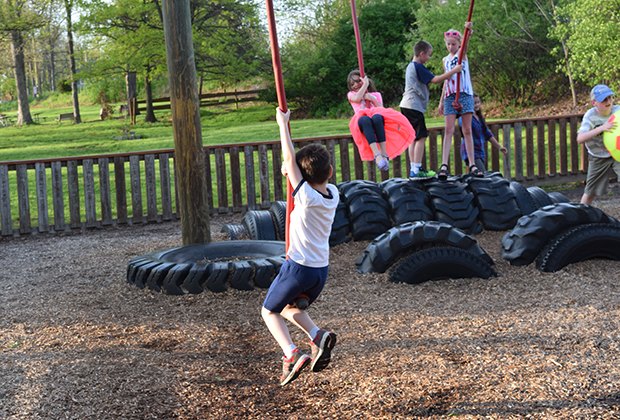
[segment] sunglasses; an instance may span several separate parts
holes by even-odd
[[[461,34],[457,31],[446,31],[448,32],[444,32],[444,37],[455,37],[460,38],[461,36]]]

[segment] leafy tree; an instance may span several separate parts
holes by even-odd
[[[162,24],[161,8],[157,0],[145,0],[138,2],[131,0],[117,0],[112,3],[98,0],[91,3],[88,14],[80,21],[80,29],[93,37],[93,44],[98,46],[101,52],[97,60],[90,62],[85,72],[85,76],[98,80],[113,75],[117,77],[135,71],[144,81],[147,109],[145,120],[150,123],[156,121],[153,107],[152,78],[165,74],[165,48]],[[106,93],[106,97],[113,96]]]
[[[589,86],[602,82],[610,84],[616,89],[620,89],[620,40],[618,36],[618,29],[620,25],[620,0],[581,0],[569,2],[558,8],[559,22],[557,26],[551,30],[551,36],[566,43],[568,52],[566,58],[570,60],[570,66],[576,79]]]
[[[556,69],[556,60],[550,52],[560,44],[556,41],[548,38],[549,23],[547,17],[549,5],[538,2],[527,2],[519,0],[490,0],[476,3],[473,18],[473,34],[467,50],[474,84],[477,92],[493,95],[497,100],[522,104],[532,101],[538,95],[548,95],[562,90],[566,80],[557,76]],[[452,27],[462,31],[467,14],[468,3],[457,0],[449,0],[445,2],[426,2],[419,12],[418,29],[415,35],[432,43],[435,48],[435,54],[442,56],[446,55],[442,33]],[[434,70],[441,73],[440,60],[433,60],[436,66]],[[546,9],[540,10],[541,3]]]
[[[11,48],[11,52],[13,59],[15,82],[17,93],[18,106],[17,125],[34,123],[29,108],[24,52],[25,46],[25,34],[30,30],[43,26],[44,22],[40,15],[35,8],[38,4],[25,0],[2,0],[0,3],[0,33],[10,36]]]
[[[162,6],[160,0],[116,0],[112,3],[101,0],[94,0],[89,8],[89,12],[82,22],[82,29],[93,36],[103,52],[102,57],[89,65],[88,76],[99,77],[116,72],[136,72],[144,81],[147,106],[146,121],[154,121],[155,117],[152,111],[152,81],[163,77],[166,73],[165,47],[162,20]],[[192,0],[190,4],[196,64],[199,74],[223,84],[232,84],[257,73],[261,63],[267,62],[267,41],[259,23],[256,5],[250,1],[220,0],[216,1]]]
[[[315,114],[323,114],[339,106],[342,111],[350,113],[350,109],[343,105],[346,91],[346,77],[349,71],[358,67],[357,54],[349,1],[342,0],[324,1],[318,8],[312,20],[306,19],[283,49],[283,62],[288,95],[301,107]],[[416,2],[401,0],[384,1],[380,0],[359,1],[357,11],[366,73],[374,80],[378,88],[383,94],[386,103],[399,99],[402,91],[406,61],[403,54],[403,46],[407,42],[409,29],[414,23]]]
[[[265,29],[261,23],[256,2],[251,0],[220,0],[216,2],[204,0],[193,0],[191,3],[193,12],[192,17],[192,22],[197,71],[202,80],[213,81],[224,86],[236,85],[242,82],[250,80],[254,77],[265,73],[270,64],[268,39]]]

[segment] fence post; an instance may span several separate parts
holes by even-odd
[[[58,161],[51,163],[52,177],[52,191],[54,215],[54,231],[65,231],[68,227],[66,224],[65,219],[64,198],[62,180],[62,163]]]
[[[504,165],[505,167],[504,172],[504,176],[508,175],[507,178],[512,178],[511,160],[514,155],[512,151],[512,146],[510,133],[511,129],[510,125],[506,124],[502,125],[503,140],[503,144],[505,148],[506,146],[507,152],[504,158]]]
[[[48,201],[47,200],[47,191],[46,168],[45,163],[39,162],[35,164],[36,189],[38,220],[38,231],[42,233],[50,231],[49,230]]]
[[[8,165],[0,165],[0,214],[1,234],[4,236],[11,235],[13,232],[11,211],[10,192],[8,172]]]

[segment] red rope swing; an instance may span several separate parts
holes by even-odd
[[[282,73],[282,69],[277,34],[273,4],[272,0],[266,0],[266,5],[268,26],[271,50],[273,71],[274,72],[275,84],[279,108],[283,112],[287,112],[288,109]],[[289,245],[289,235],[290,215],[294,207],[294,203],[292,197],[292,184],[287,180],[287,197],[285,231],[285,248],[288,253]],[[289,132],[290,130],[290,122],[289,124]]]
[[[358,20],[356,12],[356,4],[355,0],[351,0],[351,6],[352,20],[354,31],[355,36],[357,53],[359,70],[362,78],[365,76],[363,54],[360,34]]]
[[[457,63],[462,64],[463,57],[466,51],[469,38],[471,34],[471,29],[465,26],[464,33],[461,47],[459,50],[458,60]],[[460,111],[463,108],[459,101],[461,79],[461,75],[458,75],[457,80],[456,87],[456,91],[455,98],[453,102],[453,107],[456,111]],[[471,22],[474,6],[474,0],[470,0],[468,15],[466,22]]]

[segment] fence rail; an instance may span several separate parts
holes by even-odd
[[[262,88],[261,89],[257,89],[238,91],[205,93],[199,95],[200,103],[200,107],[204,107],[228,104],[234,103],[238,104],[243,102],[254,101],[258,99],[260,94],[267,90]],[[161,97],[152,99],[153,109],[156,110],[170,109],[170,97]],[[146,100],[145,99],[135,101],[138,107],[138,111],[142,112],[146,111]],[[127,105],[120,105],[123,107]],[[159,105],[155,104],[162,103]]]
[[[36,233],[59,232],[116,225],[144,224],[178,219],[174,169],[174,149],[152,151],[38,160],[0,162],[0,236],[18,236]],[[582,180],[587,169],[587,155],[584,148],[575,141],[581,114],[553,117],[495,121],[488,124],[498,141],[509,149],[508,157],[501,156],[496,149],[489,150],[489,169],[502,172],[504,176],[526,183],[556,183]],[[205,147],[206,184],[211,213],[240,213],[250,209],[266,209],[273,201],[285,199],[285,181],[280,172],[281,153],[278,141],[230,144]],[[293,140],[299,146],[313,142],[324,144],[331,154],[334,171],[331,182],[337,183],[353,179],[385,180],[391,177],[407,177],[409,162],[406,153],[391,162],[389,173],[378,171],[374,163],[361,161],[350,134]],[[424,164],[433,169],[440,163],[442,128],[430,128]],[[458,131],[453,146],[452,169],[455,174],[462,174],[464,170],[459,151],[461,141]]]

